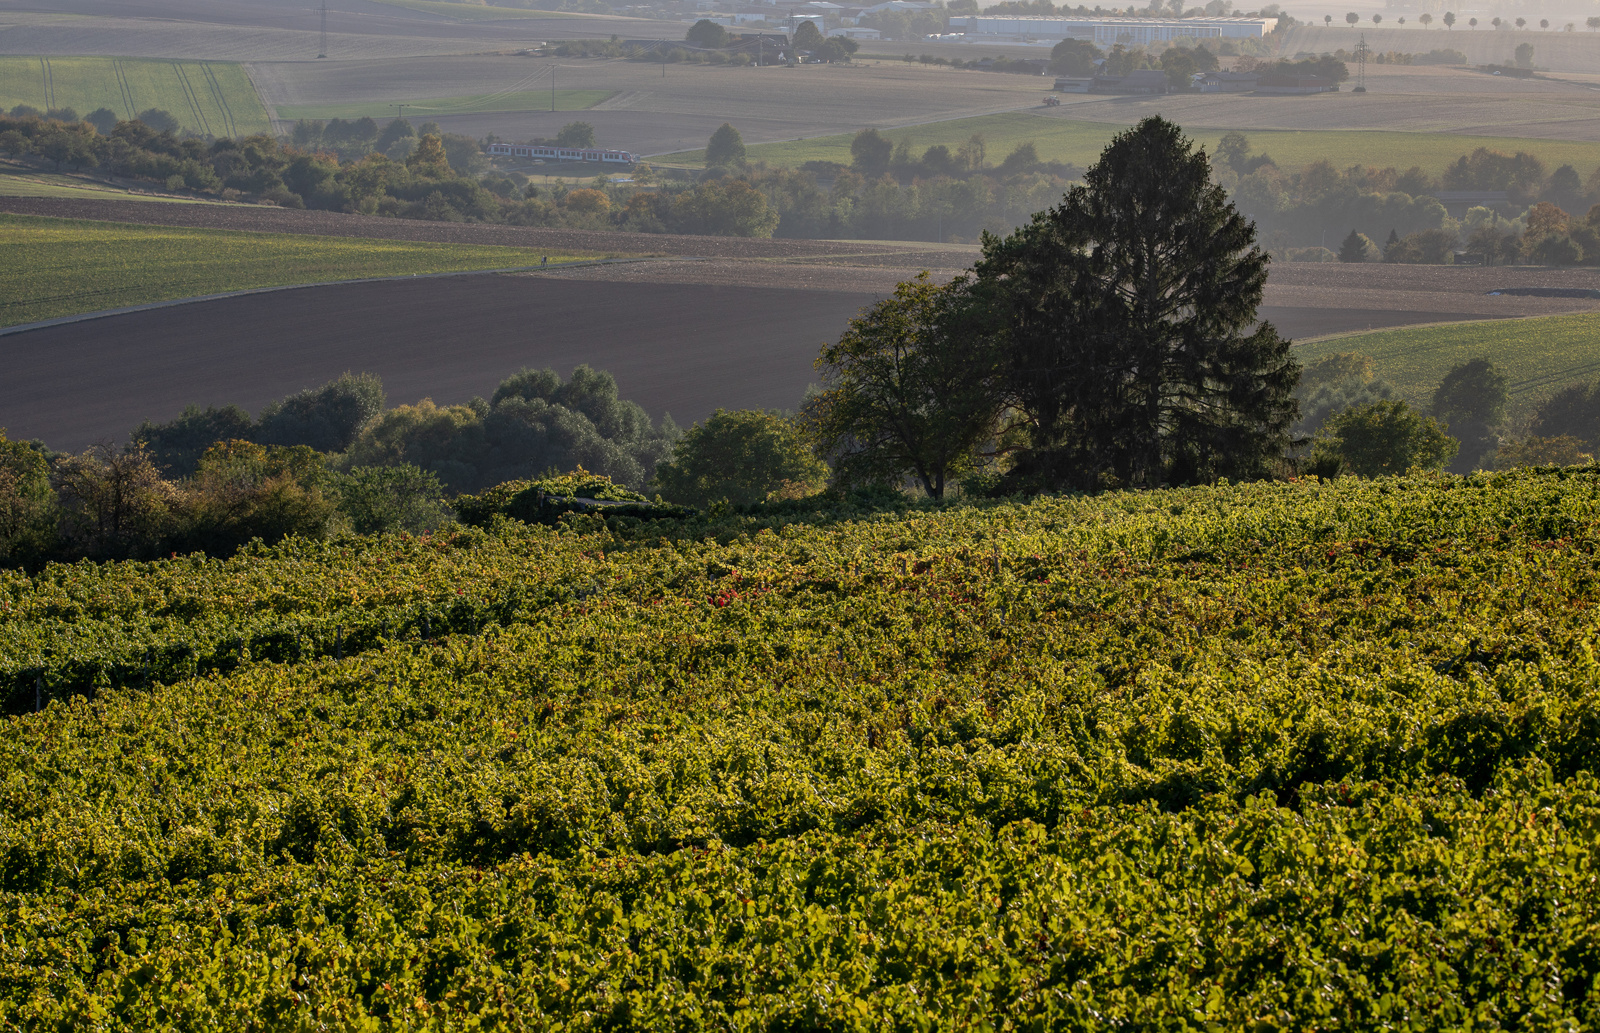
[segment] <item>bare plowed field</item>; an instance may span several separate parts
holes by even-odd
[[[675,285],[588,283],[521,277],[486,276],[412,282],[374,283],[247,296],[120,316],[0,337],[0,423],[12,437],[40,437],[55,448],[79,449],[99,439],[123,437],[143,419],[169,420],[189,404],[240,404],[256,412],[264,403],[353,369],[381,375],[393,404],[431,397],[442,405],[492,393],[499,380],[522,366],[553,367],[566,377],[579,362],[614,373],[623,396],[687,424],[721,407],[795,407],[814,376],[811,365],[823,340],[834,336],[873,294],[708,286],[689,291]]]
[[[169,420],[189,404],[241,404],[255,412],[265,403],[352,369],[382,376],[393,404],[429,397],[442,404],[490,393],[500,378],[522,366],[553,367],[565,376],[579,362],[612,372],[624,394],[657,416],[669,411],[682,423],[704,418],[717,407],[793,407],[816,376],[811,365],[823,341],[836,338],[850,316],[892,288],[894,277],[876,269],[868,277],[836,275],[857,270],[805,269],[800,276],[826,278],[788,287],[523,276],[497,276],[343,285],[241,297],[100,319],[0,337],[0,424],[14,437],[39,437],[55,448],[80,449],[97,440],[120,438],[145,418]],[[1448,320],[1450,312],[1268,308],[1262,313],[1288,334],[1298,336]]]

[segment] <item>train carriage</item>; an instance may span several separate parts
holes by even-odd
[[[622,150],[585,148],[566,148],[548,145],[496,143],[489,146],[488,153],[493,155],[566,162],[592,162],[604,164],[638,164],[639,158],[634,153]]]

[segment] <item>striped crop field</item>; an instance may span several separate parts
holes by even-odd
[[[392,276],[536,266],[547,253],[519,248],[163,227],[0,214],[0,250],[7,254],[13,274],[0,281],[0,326],[18,325],[81,313],[258,288]],[[570,255],[548,255],[553,262],[574,260]]]
[[[381,3],[422,13],[433,14],[454,20],[468,22],[519,19],[552,19],[584,17],[579,13],[502,7],[479,3],[451,2],[444,0],[376,0]]]
[[[576,90],[556,90],[553,99],[550,90],[533,90],[412,100],[403,105],[410,115],[422,117],[476,113],[495,113],[552,110],[573,111],[588,109],[613,96],[618,91],[598,89]],[[349,100],[315,104],[280,105],[275,109],[281,119],[318,119],[371,117],[378,119],[395,116],[396,104],[389,100],[353,101]]]
[[[1508,416],[1514,426],[1529,418],[1540,403],[1563,387],[1600,377],[1600,313],[1581,313],[1555,316],[1415,326],[1323,338],[1300,345],[1296,350],[1304,364],[1338,352],[1358,352],[1374,358],[1378,376],[1393,384],[1402,396],[1425,405],[1449,368],[1474,358],[1485,356],[1506,369],[1512,381]]]
[[[1373,130],[1286,130],[1244,129],[1253,152],[1269,154],[1282,169],[1296,169],[1324,159],[1341,169],[1355,164],[1406,168],[1415,165],[1436,176],[1457,159],[1481,146],[1509,153],[1523,150],[1538,157],[1551,168],[1570,163],[1586,177],[1600,165],[1600,142]],[[990,160],[997,163],[1021,143],[1033,142],[1041,159],[1087,167],[1095,162],[1112,138],[1127,127],[1121,124],[1067,119],[1024,112],[1007,113],[932,122],[883,132],[893,143],[907,142],[915,155],[938,143],[954,149],[974,135],[983,135]],[[747,157],[774,165],[796,167],[817,160],[850,164],[853,132],[800,140],[751,145]],[[1185,132],[1208,150],[1213,150],[1228,129],[1185,126]],[[704,151],[687,151],[664,156],[662,160],[684,164],[704,164]]]
[[[241,64],[229,62],[189,61],[103,57],[9,57],[0,57],[0,109],[25,104],[42,109],[71,107],[81,116],[105,106],[125,119],[151,108],[163,109],[177,118],[183,130],[207,136],[234,137],[270,132],[267,111]]]

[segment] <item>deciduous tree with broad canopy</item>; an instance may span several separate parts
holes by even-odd
[[[940,287],[925,272],[852,321],[838,343],[825,346],[816,364],[828,388],[805,407],[812,435],[833,459],[835,480],[842,484],[897,483],[910,472],[930,497],[941,498],[951,477],[969,468],[978,447],[994,436],[1005,399],[985,303],[972,277],[964,277]]]
[[[1094,487],[1160,485],[1263,476],[1284,452],[1298,407],[1292,395],[1300,370],[1287,341],[1258,316],[1269,258],[1256,244],[1255,227],[1235,209],[1211,177],[1208,158],[1172,123],[1154,116],[1118,136],[1063,202],[1004,239],[986,235],[977,274],[982,295],[998,317],[1009,402],[1026,423],[1031,443],[1011,474],[1017,486]]]

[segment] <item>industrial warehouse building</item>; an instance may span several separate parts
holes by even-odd
[[[1067,38],[1089,41],[1106,48],[1119,43],[1127,45],[1146,45],[1181,38],[1261,38],[1273,31],[1277,23],[1277,18],[1226,17],[1169,19],[1147,18],[1085,18],[997,16],[975,15],[950,17],[949,23],[952,32],[964,28],[965,42],[1053,44]]]

